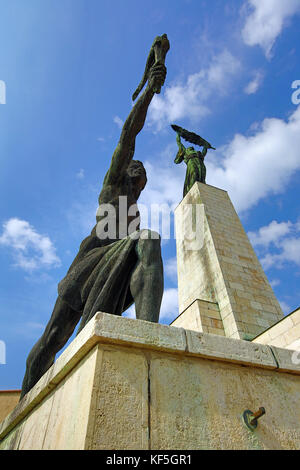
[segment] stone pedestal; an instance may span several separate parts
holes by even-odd
[[[285,349],[157,324],[98,313],[85,327],[49,370],[0,425],[0,449],[70,450],[91,449],[125,450],[138,449],[170,450],[205,449],[300,449],[300,410],[299,403],[300,365],[294,365],[295,353]],[[260,419],[256,431],[248,430],[242,418],[244,410],[256,411],[263,406],[267,413]]]
[[[246,339],[250,340],[283,318],[283,313],[226,191],[200,183],[196,183],[175,210],[175,221],[177,248],[179,309],[181,315],[172,325],[190,328],[190,324],[195,322],[195,314],[202,326],[201,331],[206,331],[204,327],[210,328],[209,332],[233,338]],[[219,319],[208,315],[210,303],[217,305],[222,323],[211,321]]]

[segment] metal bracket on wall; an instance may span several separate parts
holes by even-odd
[[[245,410],[243,413],[243,418],[244,422],[248,428],[252,431],[254,431],[257,427],[258,423],[258,419],[266,413],[265,410],[265,408],[261,407],[260,406],[259,411],[258,411],[254,413],[253,412],[249,410]]]

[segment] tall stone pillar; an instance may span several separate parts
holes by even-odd
[[[175,211],[175,224],[177,248],[179,306],[180,316],[171,324],[201,331],[234,338],[250,340],[283,318],[283,313],[271,287],[226,191],[201,183],[195,183]]]

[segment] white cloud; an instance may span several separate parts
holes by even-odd
[[[247,45],[252,46],[259,45],[264,50],[265,54],[269,60],[272,56],[272,49],[276,40],[291,17],[300,12],[300,0],[248,0],[247,5],[249,12],[245,25],[242,32],[243,40]]]
[[[159,173],[157,170],[157,166],[147,161],[144,164],[147,174],[148,181],[146,187],[141,196],[139,202],[147,205],[154,204],[166,204],[172,207],[179,204],[182,198],[183,187],[186,169],[186,165],[184,163],[181,165],[175,165],[173,162],[177,151],[175,148],[174,152],[170,153],[170,159],[168,163],[162,163],[159,169]]]
[[[256,71],[253,78],[244,89],[244,92],[249,95],[254,94],[257,92],[261,85],[263,81],[264,75],[262,71]]]
[[[278,279],[274,279],[270,281],[270,284],[273,289],[279,285],[280,285],[281,281]]]
[[[268,226],[262,227],[256,232],[249,232],[248,235],[251,242],[253,246],[263,246],[268,247],[271,243],[278,244],[281,239],[285,236],[290,233],[292,226],[291,221],[278,223],[278,222],[274,220]]]
[[[299,106],[287,121],[275,118],[266,118],[254,131],[254,135],[248,136],[237,134],[230,143],[215,153],[210,152],[206,158],[207,174],[207,183],[227,190],[237,210],[244,211],[251,208],[261,200],[272,194],[278,194],[284,192],[291,177],[300,167],[299,149],[300,145],[300,108]]]
[[[46,236],[41,235],[26,221],[15,218],[11,218],[3,224],[3,232],[0,238],[0,244],[8,247],[13,250],[13,256],[15,261],[15,265],[29,272],[37,269],[55,267],[61,264],[60,260],[56,254],[52,241]]]
[[[164,95],[155,95],[149,109],[149,124],[154,126],[158,130],[169,124],[181,119],[188,117],[192,120],[197,121],[211,112],[209,108],[212,97],[226,94],[229,85],[232,79],[240,69],[240,63],[228,50],[224,50],[222,53],[212,59],[211,64],[202,69],[198,72],[188,76],[185,82],[179,81],[170,86],[165,87]]]
[[[299,222],[294,224],[289,221],[279,223],[276,221],[272,221],[268,226],[262,227],[256,232],[252,232],[248,233],[250,240],[254,246],[258,247],[263,267],[266,270],[272,267],[281,269],[285,263],[293,263],[300,266],[300,231]]]
[[[172,257],[174,258],[169,258],[164,264],[164,270],[166,274],[169,278],[170,279],[177,283],[178,278],[177,277],[177,257]]]
[[[300,236],[298,237],[293,237],[284,239],[280,244],[281,252],[277,257],[275,255],[275,261],[282,263],[285,262],[289,262],[294,263],[300,266]]]
[[[117,124],[117,125],[121,130],[124,124],[123,120],[118,116],[115,116],[113,119],[114,123]]]

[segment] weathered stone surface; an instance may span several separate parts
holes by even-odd
[[[209,429],[210,425],[207,416],[207,410],[209,397],[204,395],[206,391],[203,385],[202,378],[199,374],[199,368],[197,362],[166,357],[156,357],[151,360],[150,371],[151,427],[151,449],[209,449]]]
[[[22,424],[20,424],[13,428],[13,429],[11,433],[7,434],[3,440],[1,441],[0,439],[0,450],[17,450],[19,447],[19,445],[22,433]]]
[[[294,374],[300,374],[300,351],[294,351],[289,349],[274,347],[276,346],[270,346],[273,352],[279,368],[281,371],[290,372]]]
[[[96,317],[95,326],[95,335],[102,339],[103,341],[113,343],[123,343],[135,345],[139,345],[143,348],[152,348],[167,351],[173,351],[177,353],[186,351],[186,340],[184,330],[177,328],[175,329],[166,325],[153,323],[144,321],[137,321],[133,319],[119,317],[102,313],[98,313]],[[120,319],[122,323],[122,327],[120,329]]]
[[[0,449],[216,449],[296,449],[300,448],[299,365],[292,365],[288,350],[282,350],[264,345],[165,326],[117,317],[100,312],[61,356],[57,362],[0,426]],[[242,420],[243,410],[257,411],[260,406],[266,407],[266,415],[261,418],[256,432],[248,431]],[[136,325],[137,332],[126,331],[132,324]],[[187,344],[181,336],[187,337]]]
[[[179,327],[190,330],[194,330],[199,332],[210,333],[225,336],[225,334],[218,304],[202,300],[196,299],[193,303],[172,322],[171,326]]]
[[[64,449],[68,450],[77,449],[84,449],[84,444],[87,432],[89,416],[88,410],[91,408],[91,402],[93,395],[94,380],[96,369],[99,363],[98,358],[98,348],[96,345],[59,384],[49,397],[53,397],[51,411],[49,414],[47,434],[45,436],[43,444],[43,449],[47,450],[56,449]]]
[[[48,427],[49,419],[51,414],[54,395],[53,393],[37,405],[26,418],[26,420],[21,424],[20,437],[18,446],[18,450],[39,450],[43,449],[43,444],[46,437],[47,431],[51,435],[55,430]]]
[[[300,308],[287,316],[258,336],[252,340],[253,342],[263,344],[267,344],[275,346],[281,348],[300,351]]]
[[[151,449],[182,449],[247,450],[298,449],[300,444],[300,428],[299,423],[300,413],[298,388],[300,378],[286,374],[279,374],[273,371],[219,362],[201,358],[175,358],[162,357],[151,360]],[[252,432],[247,429],[242,419],[242,415],[245,410],[257,411],[260,406],[265,407],[266,413],[260,420],[256,431]]]
[[[189,353],[203,357],[222,360],[266,368],[267,369],[277,369],[277,364],[269,347],[264,345],[260,345],[245,341],[228,338],[210,334],[203,334],[193,331],[186,331],[187,338],[188,352]]]
[[[148,366],[146,358],[142,352],[132,350],[118,349],[111,347],[111,349],[99,349],[99,356],[101,353],[101,359],[95,372],[92,403],[90,408],[88,432],[85,443],[85,449],[93,450],[106,449],[148,449]]]

